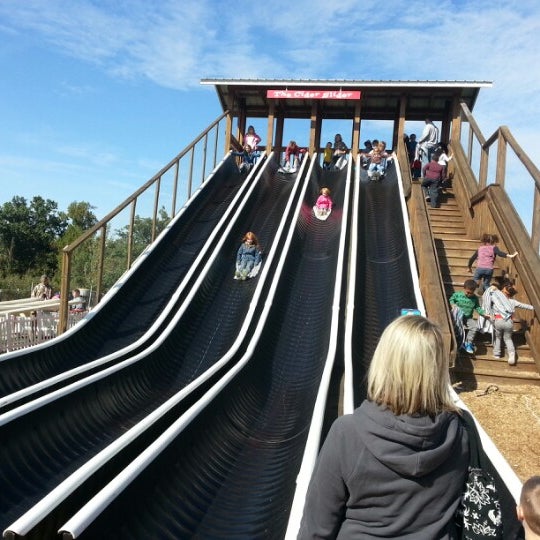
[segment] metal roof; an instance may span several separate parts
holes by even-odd
[[[491,81],[439,81],[417,80],[400,81],[386,80],[304,79],[201,79],[201,85],[214,85],[223,110],[229,110],[236,117],[244,107],[247,117],[264,117],[268,115],[270,99],[266,98],[267,90],[280,90],[293,88],[307,90],[326,88],[330,90],[355,90],[361,92],[361,115],[362,119],[385,120],[393,120],[398,116],[401,97],[406,96],[406,116],[408,120],[422,120],[428,117],[434,120],[440,120],[446,116],[455,96],[465,102],[470,110],[473,110],[480,88],[493,86]],[[319,101],[320,111],[324,118],[343,119],[353,118],[357,101],[353,100],[329,99]],[[310,118],[313,99],[299,99],[287,98],[274,101],[279,111],[289,118]]]

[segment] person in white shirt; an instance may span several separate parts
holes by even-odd
[[[437,146],[439,134],[439,130],[428,117],[425,120],[425,126],[417,146],[421,155],[421,160],[424,165],[431,161],[431,157]]]

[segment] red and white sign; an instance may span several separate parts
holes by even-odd
[[[360,91],[327,90],[267,90],[267,98],[282,99],[324,99],[359,100],[361,95]]]

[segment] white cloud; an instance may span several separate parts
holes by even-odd
[[[494,88],[481,90],[474,113],[486,137],[502,124],[507,125],[533,161],[540,164],[540,151],[536,142],[540,120],[540,71],[537,66],[540,49],[540,7],[535,0],[488,1],[444,0],[432,5],[422,0],[389,0],[382,5],[373,1],[342,0],[337,4],[322,0],[279,1],[256,3],[243,1],[233,4],[212,0],[164,0],[158,3],[141,0],[114,2],[103,0],[23,0],[1,0],[0,5],[0,33],[8,37],[6,47],[15,48],[14,36],[24,37],[26,46],[51,47],[57,52],[95,66],[113,78],[148,81],[162,87],[192,91],[203,77],[248,78],[311,78],[395,80],[493,80]],[[86,160],[94,166],[124,161],[113,151],[101,150],[96,143],[93,148],[71,147],[71,152],[88,152]],[[60,91],[73,94],[93,93],[91,86],[71,82],[67,76],[60,84]],[[99,157],[92,162],[91,154]]]

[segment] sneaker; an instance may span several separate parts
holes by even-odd
[[[516,357],[515,352],[509,352],[508,355],[508,365],[512,366],[516,365]]]
[[[495,353],[494,358],[496,359],[500,359],[503,358],[499,355],[496,355]]]
[[[464,346],[464,350],[469,354],[474,354],[474,348],[472,343],[467,342]]]

